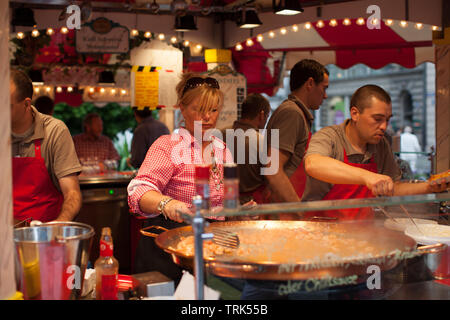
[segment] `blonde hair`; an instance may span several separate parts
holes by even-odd
[[[177,101],[177,105],[185,107],[192,103],[196,99],[198,99],[199,106],[200,108],[199,113],[204,114],[216,107],[222,107],[224,101],[224,97],[223,93],[220,89],[214,88],[208,85],[200,85],[196,87],[189,89],[185,91],[185,87],[188,80],[195,77],[206,78],[208,77],[202,74],[194,73],[183,73],[180,82],[176,85]]]

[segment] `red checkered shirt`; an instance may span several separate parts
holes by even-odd
[[[97,139],[95,140],[85,133],[74,135],[73,139],[77,154],[81,162],[88,160],[88,159],[93,160],[97,159],[98,161],[111,160],[120,160],[120,157],[111,140],[107,136],[102,135]]]
[[[178,133],[174,133],[170,135],[163,135],[156,140],[149,149],[136,177],[132,180],[128,186],[128,203],[131,210],[135,213],[150,217],[155,217],[159,213],[146,213],[142,212],[139,205],[139,201],[145,193],[152,190],[173,198],[184,203],[190,207],[192,206],[192,199],[195,194],[195,165],[203,163],[201,155],[201,147],[192,135],[186,130],[181,128]],[[221,207],[223,202],[224,187],[223,184],[223,160],[225,156],[225,163],[233,162],[233,157],[222,140],[215,138],[211,144],[219,171],[218,177],[220,180],[220,188],[216,191],[216,181],[210,176],[210,194],[212,207]],[[212,149],[208,149],[207,154]]]

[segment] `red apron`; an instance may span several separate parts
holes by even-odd
[[[342,209],[325,211],[305,212],[304,216],[305,218],[320,217],[332,218],[342,220],[355,220],[372,219],[374,215],[373,210],[369,207],[365,207],[363,208],[358,208]],[[358,199],[374,197],[371,191],[365,185],[349,184],[335,184],[325,196],[322,200]],[[377,166],[372,155],[370,162],[366,164],[352,163],[349,162],[344,148],[344,160],[343,162],[351,166],[361,168],[372,172],[377,173]]]
[[[306,174],[304,164],[304,157],[300,164],[297,168],[295,172],[293,173],[289,179],[291,183],[299,198],[301,199],[305,188],[306,182]],[[251,193],[251,195],[254,201],[259,204],[265,203],[282,202],[278,199],[274,199],[270,192],[269,188],[263,185]],[[311,132],[309,132],[308,138],[305,150],[305,155],[307,150],[312,136]]]
[[[44,160],[41,155],[41,144],[40,140],[35,140],[35,157],[13,157],[13,197],[14,219],[23,221],[30,218],[44,222],[52,221],[57,218],[60,213],[62,205],[64,199],[62,193],[57,190],[52,181],[46,168]]]

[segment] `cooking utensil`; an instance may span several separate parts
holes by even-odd
[[[399,255],[392,253],[416,254],[416,241],[402,233],[377,226],[370,222],[346,223],[295,221],[281,221],[259,220],[257,221],[237,221],[215,222],[205,228],[205,232],[214,233],[216,229],[221,229],[236,233],[239,237],[240,247],[235,253],[203,258],[206,268],[213,274],[223,277],[274,280],[302,280],[327,277],[339,278],[357,275],[367,275],[367,267],[375,263],[383,271],[392,269],[400,263]],[[346,259],[338,261],[329,260],[324,262],[313,261],[317,253],[304,245],[298,240],[290,238],[290,234],[300,234],[307,235],[316,232],[321,232],[326,235],[366,241],[379,252],[368,259],[364,252],[356,251],[344,246],[338,248],[330,247],[328,258],[341,255]],[[165,251],[172,255],[173,261],[183,267],[192,269],[193,258],[176,249],[178,244],[182,239],[193,235],[192,228],[187,226],[166,231],[158,235],[154,235],[156,244]],[[240,255],[239,251],[244,250],[246,246],[251,249],[244,255]],[[350,250],[351,254],[345,257],[345,253]],[[248,243],[256,244],[248,247]]]
[[[423,236],[424,234],[418,226],[412,217],[403,205],[400,205],[400,208],[403,210],[413,223],[417,229],[418,230],[422,233]]]
[[[384,210],[381,206],[377,206],[377,208],[381,210],[387,217],[391,219],[395,222],[396,222],[398,221],[394,219],[396,218],[394,218],[389,214],[388,214],[386,210]]]
[[[238,235],[235,233],[224,230],[219,229],[215,229],[213,233],[214,236],[212,240],[215,244],[232,249],[236,249],[239,247],[240,243]]]

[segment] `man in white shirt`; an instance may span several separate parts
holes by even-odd
[[[415,172],[416,168],[417,154],[413,153],[403,153],[406,152],[422,152],[417,136],[412,133],[412,129],[410,126],[406,126],[403,133],[401,135],[400,145],[401,151],[400,158],[409,162],[412,171]]]

